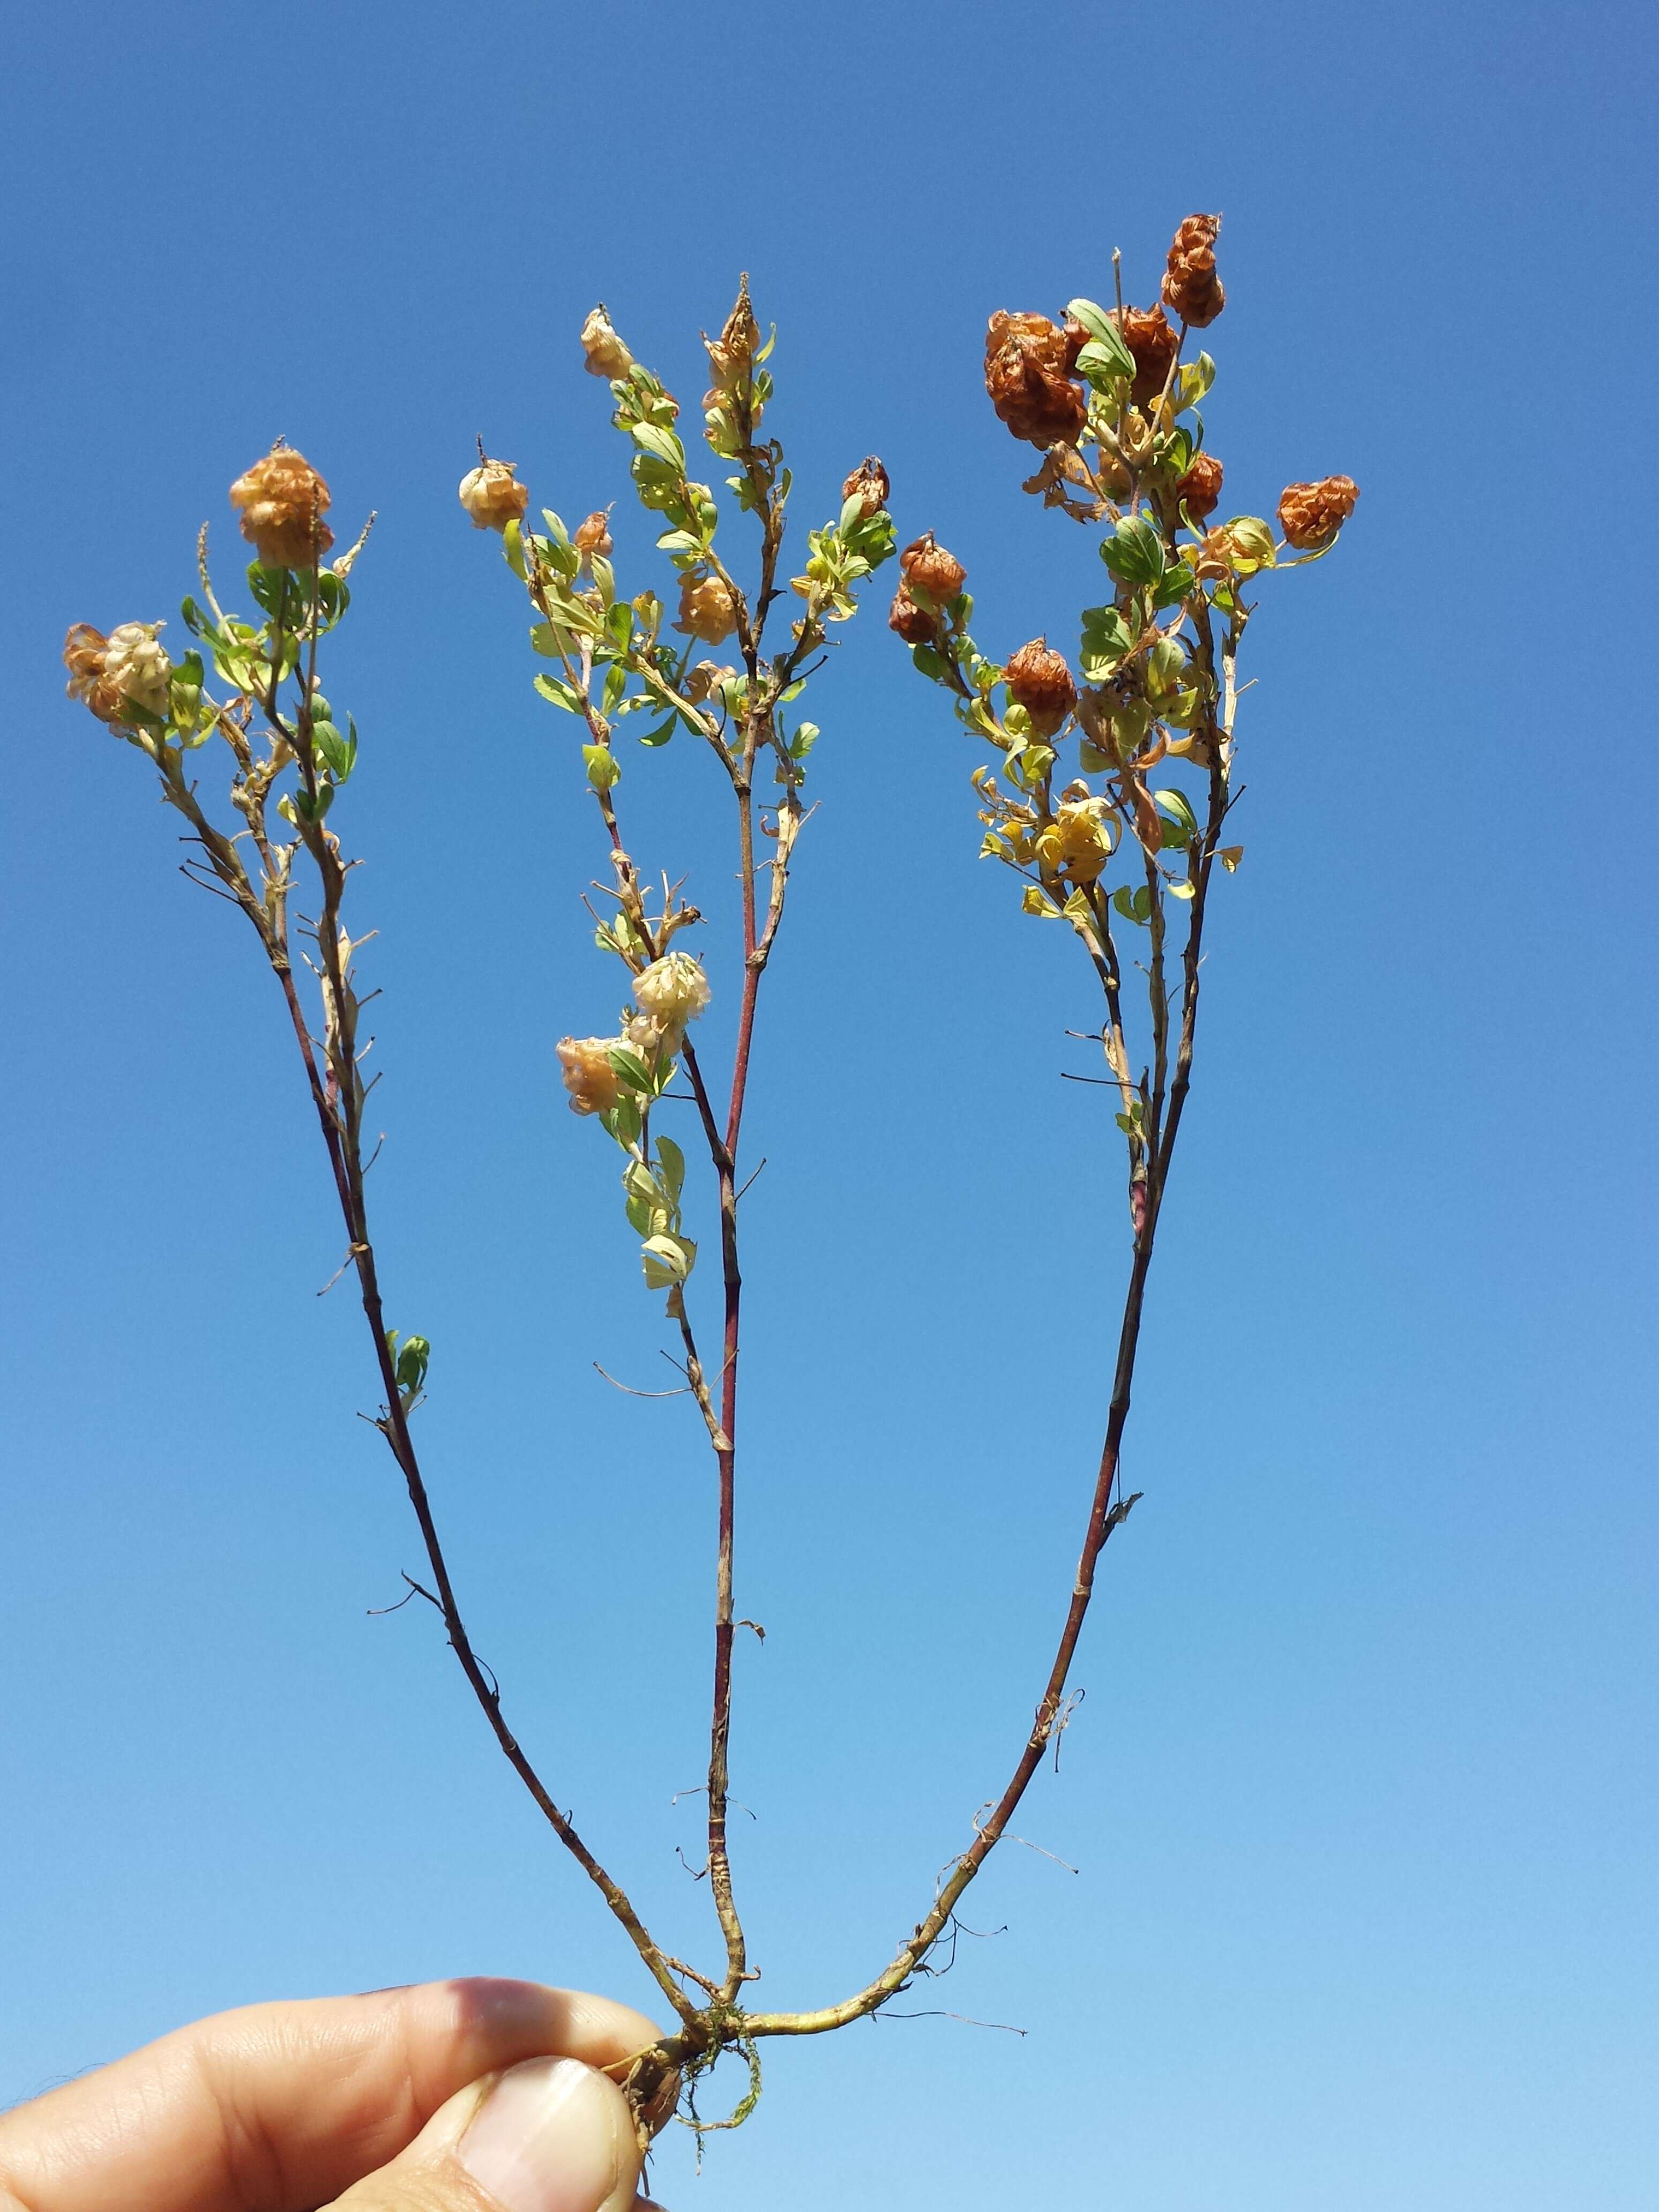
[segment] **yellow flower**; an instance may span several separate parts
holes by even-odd
[[[690,1020],[699,1017],[709,1002],[710,990],[704,971],[695,957],[684,952],[671,951],[651,963],[634,981],[634,995],[643,1011],[654,1020],[666,1035],[677,1036]]]

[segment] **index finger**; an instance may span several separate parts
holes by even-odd
[[[254,2005],[203,2020],[0,2118],[0,2212],[13,2212],[7,2194],[27,2212],[107,2212],[113,2204],[144,2205],[147,2212],[297,2212],[329,2200],[398,2154],[449,2096],[484,2074],[534,2057],[562,2055],[602,2069],[655,2042],[659,2031],[642,2014],[600,1997],[521,1981],[479,1978],[438,1982],[360,1996]]]

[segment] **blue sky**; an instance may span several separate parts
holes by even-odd
[[[1150,289],[1170,232],[1194,207],[1223,210],[1228,305],[1209,415],[1231,511],[1340,468],[1364,488],[1340,556],[1264,591],[1244,708],[1247,851],[1217,913],[1194,1104],[1159,1249],[1127,1473],[1146,1493],[1108,1555],[1064,1759],[974,1894],[951,1978],[914,1999],[1029,2032],[940,2019],[874,2024],[773,2058],[766,2105],[700,2179],[670,2148],[660,2191],[678,2207],[1054,2202],[1148,2212],[1633,2212],[1651,2203],[1656,2042],[1650,620],[1620,570],[1642,556],[1650,444],[1653,33],[1624,7],[61,7],[9,30],[5,1473],[0,1491],[0,2098],[112,2056],[182,2018],[264,1995],[372,1986],[448,1971],[524,1973],[647,1994],[505,1767],[422,1608],[370,1619],[416,1564],[280,1008],[235,918],[193,892],[135,757],[62,699],[57,644],[68,622],[175,614],[204,516],[228,550],[229,479],[284,433],[325,470],[347,520],[379,522],[330,695],[356,714],[364,757],[349,797],[356,910],[382,933],[371,954],[387,1151],[375,1171],[392,1316],[435,1346],[424,1452],[479,1646],[501,1674],[517,1727],[676,1949],[708,1948],[696,1836],[711,1501],[685,1407],[619,1399],[592,1373],[650,1382],[655,1303],[639,1290],[603,1139],[566,1113],[550,1046],[614,1010],[577,898],[597,869],[568,723],[533,696],[518,601],[453,502],[477,433],[568,515],[619,495],[619,562],[646,581],[648,539],[574,341],[597,296],[672,386],[747,270],[776,323],[779,428],[797,471],[799,528],[872,447],[904,538],[933,525],[968,563],[986,642],[1067,632],[1097,594],[1082,536],[1018,493],[1018,452],[989,415],[978,349],[995,307],[1104,294],[1120,244],[1132,297]],[[821,806],[802,847],[751,1108],[768,1169],[749,1206],[751,1395],[738,1609],[764,1620],[743,1659],[733,1788],[769,2002],[823,2002],[868,1977],[921,1910],[1027,1727],[1074,1555],[1107,1389],[1120,1260],[1115,1137],[1066,1028],[1094,1018],[1071,944],[973,860],[975,754],[877,620],[857,623],[816,695]],[[683,745],[629,762],[640,842],[720,908],[703,764]]]

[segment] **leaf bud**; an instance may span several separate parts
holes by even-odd
[[[1194,522],[1201,522],[1213,512],[1220,495],[1224,473],[1221,461],[1208,453],[1199,453],[1174,487],[1176,507],[1183,504]]]
[[[845,480],[842,488],[843,502],[857,497],[860,502],[860,513],[863,519],[871,519],[885,506],[890,489],[890,477],[878,457],[868,456]]]
[[[461,478],[457,496],[476,528],[504,531],[508,521],[522,520],[530,499],[528,487],[515,481],[514,463],[487,459]]]
[[[1056,732],[1077,702],[1076,684],[1064,656],[1047,645],[1046,638],[1038,638],[1022,647],[1007,663],[1003,675],[1010,699],[1026,710],[1034,734],[1045,738]]]
[[[736,606],[730,589],[722,578],[693,568],[681,575],[679,618],[673,626],[678,633],[712,645],[718,645],[734,631],[737,619]]]
[[[1300,483],[1287,486],[1280,499],[1277,514],[1287,544],[1299,550],[1320,550],[1332,544],[1343,523],[1352,515],[1358,495],[1358,487],[1352,478],[1338,474],[1314,483]]]
[[[634,366],[633,356],[610,322],[605,308],[602,303],[591,311],[584,323],[580,336],[587,373],[612,381],[626,376]]]
[[[947,550],[937,544],[931,530],[907,547],[898,557],[904,585],[911,592],[920,592],[936,605],[943,607],[957,596],[966,583],[966,570]]]
[[[320,518],[331,501],[326,483],[303,457],[278,440],[269,453],[230,486],[230,501],[240,512],[240,533],[255,546],[260,564],[268,567],[304,568],[315,568],[334,542],[331,530]]]
[[[1225,292],[1217,275],[1214,246],[1221,216],[1194,214],[1185,218],[1177,229],[1169,253],[1162,289],[1163,301],[1178,319],[1193,328],[1205,328],[1217,318],[1224,306]]]

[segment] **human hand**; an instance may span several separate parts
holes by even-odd
[[[629,2106],[604,2072],[659,2039],[645,2016],[602,1998],[520,1981],[478,1978],[428,1984],[362,1996],[252,2006],[203,2020],[0,2117],[0,2212],[657,2212],[635,2193],[641,2159]]]

